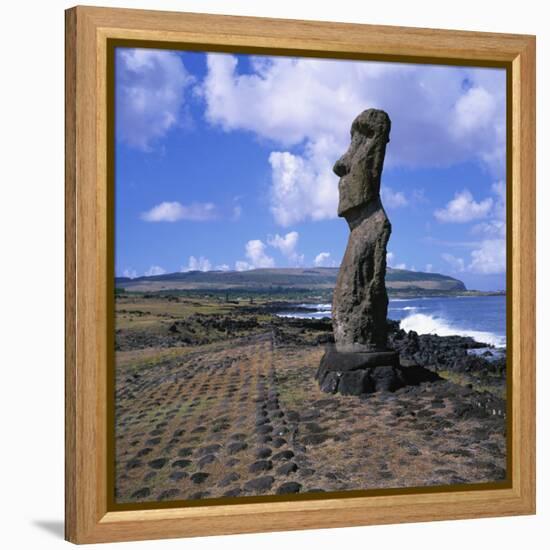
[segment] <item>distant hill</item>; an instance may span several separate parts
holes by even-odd
[[[293,289],[330,289],[334,287],[339,268],[314,267],[312,268],[268,268],[243,271],[191,271],[136,278],[132,279],[123,277],[114,279],[116,287],[128,290],[151,292],[162,290],[184,290],[233,289],[268,290],[275,287]],[[462,281],[445,275],[388,268],[386,278],[386,285],[389,291],[437,291],[452,292],[465,291],[466,287]]]

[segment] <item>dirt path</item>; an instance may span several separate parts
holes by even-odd
[[[404,389],[394,393],[380,393],[365,399],[325,394],[319,391],[313,377],[322,353],[321,347],[275,346],[270,333],[262,336],[210,346],[208,353],[196,353],[152,367],[119,369],[117,380],[116,443],[116,493],[118,502],[193,499],[213,497],[416,486],[497,481],[505,476],[505,420],[489,413],[475,407],[476,394],[471,390],[446,382]]]

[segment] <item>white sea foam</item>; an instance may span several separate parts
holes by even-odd
[[[418,306],[406,306],[404,307],[390,307],[389,306],[388,311],[416,311],[420,310],[427,309],[426,307]]]
[[[401,328],[407,332],[413,330],[420,334],[433,334],[441,336],[450,336],[455,335],[469,337],[481,343],[486,343],[498,347],[504,347],[506,343],[505,337],[491,332],[479,331],[457,327],[452,325],[445,319],[424,314],[419,313],[415,313],[401,320],[400,324]]]
[[[332,309],[332,305],[329,303],[312,304],[310,303],[302,303],[304,304],[299,304],[298,307],[306,309],[308,309],[320,311],[329,311]]]
[[[332,305],[330,303],[310,304],[304,303],[297,306],[302,309],[298,311],[279,312],[277,316],[285,318],[310,319],[320,319],[331,316]],[[303,311],[304,309],[310,311]]]
[[[330,311],[314,311],[310,312],[284,312],[275,314],[279,317],[287,318],[306,319],[317,319],[330,318],[331,315]]]

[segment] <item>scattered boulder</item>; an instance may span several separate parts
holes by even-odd
[[[152,460],[148,463],[151,468],[156,469],[162,469],[166,464],[168,460],[165,458],[160,458]]]
[[[273,476],[268,475],[253,479],[245,483],[244,488],[246,491],[255,492],[265,492],[269,490],[273,484],[275,480]]]
[[[139,500],[141,500],[150,496],[151,492],[150,488],[146,487],[139,489],[133,493],[132,494],[132,498]]]
[[[228,454],[232,455],[240,452],[248,448],[248,446],[245,442],[241,441],[237,441],[235,442],[230,444],[227,448],[227,450]]]
[[[200,484],[204,482],[204,481],[211,475],[205,472],[196,472],[190,476],[191,481],[196,484]]]
[[[269,460],[259,460],[250,465],[249,470],[252,473],[271,470],[273,466],[273,463]]]
[[[280,475],[288,475],[297,471],[298,470],[298,466],[293,462],[287,462],[277,468],[276,472]]]
[[[301,484],[297,482],[292,481],[290,482],[286,482],[279,486],[276,491],[276,494],[280,495],[287,494],[292,494],[299,493],[302,488]]]
[[[185,468],[191,465],[192,463],[190,460],[186,459],[180,459],[173,462],[172,463],[172,467],[175,468]]]

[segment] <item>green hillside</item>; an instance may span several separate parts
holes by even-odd
[[[257,269],[246,271],[193,271],[135,278],[116,278],[115,283],[117,288],[136,291],[151,292],[162,290],[201,290],[218,289],[267,290],[274,288],[321,290],[334,288],[339,268],[319,268],[277,268]],[[462,281],[445,275],[388,268],[386,278],[386,285],[389,291],[432,291],[454,292],[465,291],[466,287]]]

